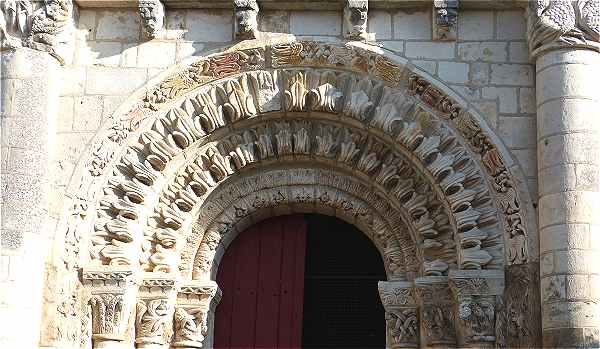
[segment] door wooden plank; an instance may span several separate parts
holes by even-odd
[[[255,328],[254,324],[256,320],[256,301],[258,269],[259,249],[259,240],[257,237],[257,227],[251,227],[248,231],[244,232],[238,237],[240,248],[238,255],[236,266],[236,277],[234,281],[234,288],[235,292],[232,321],[232,327],[230,343],[230,348],[253,348]]]
[[[303,216],[294,216],[291,222],[292,226],[284,228],[290,233],[294,234],[296,239],[295,243],[294,254],[295,264],[293,273],[294,277],[293,300],[293,315],[291,324],[292,328],[291,344],[289,348],[301,348],[302,344],[302,330],[304,291],[304,276],[305,260],[306,246],[307,224]]]
[[[272,348],[277,347],[278,325],[286,325],[284,324],[279,324],[278,317],[279,310],[281,259],[282,255],[282,221],[286,218],[274,218],[260,225],[260,252],[258,281],[259,289],[257,303],[257,312],[255,348]]]
[[[235,271],[240,244],[232,243],[222,258],[219,267],[218,265],[217,283],[223,292],[222,299],[216,309],[215,314],[214,341],[214,349],[230,349],[230,335],[232,331],[232,317],[234,313],[233,308],[233,303],[234,297],[230,294],[234,292],[234,282],[236,275]]]

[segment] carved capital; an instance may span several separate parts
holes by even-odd
[[[415,280],[417,298],[421,309],[422,329],[425,342],[427,346],[434,347],[438,346],[445,347],[453,347],[456,343],[456,330],[454,310],[454,304],[447,277],[423,277]]]
[[[457,36],[458,11],[459,7],[459,0],[434,0],[433,12],[432,10],[433,18],[432,22],[433,26],[433,39],[440,41],[452,41],[456,40]]]
[[[201,348],[208,331],[208,319],[209,313],[213,311],[220,300],[222,294],[214,280],[201,283],[187,284],[182,286],[177,297],[177,303],[174,318],[175,339],[173,345],[174,347]]]
[[[344,19],[343,23],[344,37],[351,40],[374,40],[374,36],[367,32],[368,8],[368,0],[346,0],[344,10]]]
[[[157,36],[163,28],[165,15],[164,6],[160,0],[139,0],[138,7],[140,15],[142,21],[142,25],[145,33],[150,39],[157,37]]]
[[[543,51],[568,47],[580,47],[598,50],[600,46],[600,0],[579,0],[573,1],[551,0],[549,1],[530,1],[527,9],[528,29],[528,37],[531,56],[535,57]]]
[[[414,290],[412,282],[398,281],[387,282],[381,281],[378,284],[379,293],[386,313],[386,340],[388,348],[397,348],[418,347],[419,343],[419,323]]]
[[[257,38],[258,30],[258,19],[259,7],[256,0],[234,0],[234,15],[236,20],[235,25],[235,30],[236,38],[241,40],[248,39],[253,39]]]
[[[145,273],[141,281],[136,306],[136,343],[145,344],[166,344],[172,333],[172,320],[175,307],[176,287],[177,280],[173,275],[161,273]]]
[[[89,293],[89,303],[92,313],[92,338],[96,340],[124,341],[129,331],[128,326],[133,315],[136,295],[138,286],[135,281],[135,276],[133,270],[129,268],[120,268],[103,266],[103,267],[84,268],[83,273],[84,286]]]

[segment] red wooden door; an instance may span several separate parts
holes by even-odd
[[[237,237],[228,248],[219,267],[217,281],[223,293],[222,299],[216,310],[214,340],[214,348],[224,349],[257,348],[301,348],[304,283],[304,273],[307,225],[304,217],[300,215],[277,217],[263,221],[251,227]]]

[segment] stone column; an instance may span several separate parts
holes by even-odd
[[[2,51],[0,59],[1,65],[0,73],[1,167],[1,251],[2,277],[0,281],[2,312],[4,318],[15,320],[3,322],[0,346],[26,348],[38,346],[41,323],[43,279],[45,274],[44,263],[52,239],[48,225],[48,166],[53,130],[52,124],[56,118],[58,98],[58,61],[46,53],[25,48]]]
[[[216,307],[221,299],[221,291],[214,281],[204,281],[183,285],[178,293],[177,302],[174,318],[174,341],[172,345],[175,348],[184,348],[188,349],[197,348],[212,348],[212,329],[211,322]]]
[[[529,43],[532,58],[536,63],[537,123],[540,247],[543,347],[600,347],[600,337],[600,220],[600,48],[597,21],[600,16],[600,0],[585,1],[539,2],[532,2],[528,14]]]
[[[386,348],[415,348],[419,347],[420,336],[419,335],[419,321],[414,289],[412,282],[400,281],[379,281],[378,286],[379,292],[382,303],[385,310],[386,324]]]
[[[132,335],[137,292],[138,288],[135,275],[131,268],[121,268],[105,266],[83,268],[83,277],[84,285],[89,294],[89,304],[91,308],[92,324],[92,341],[94,349],[109,349],[129,348],[133,347],[133,340]]]

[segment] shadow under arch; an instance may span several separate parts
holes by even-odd
[[[101,265],[118,268],[125,266],[151,273],[175,273],[179,269],[173,257],[190,260],[196,253],[192,247],[197,240],[180,233],[191,231],[191,220],[186,216],[198,203],[195,197],[200,197],[241,168],[280,157],[282,151],[318,160],[319,156],[296,148],[299,139],[297,123],[315,116],[365,137],[360,143],[351,136],[335,138],[339,149],[355,146],[359,151],[349,157],[353,170],[390,192],[394,189],[401,195],[397,198],[413,243],[423,256],[451,241],[455,244],[454,263],[435,258],[429,258],[431,274],[423,267],[421,277],[448,277],[487,279],[480,270],[490,270],[491,279],[505,279],[501,270],[537,259],[535,225],[524,185],[505,148],[465,103],[441,85],[414,73],[415,69],[405,61],[378,48],[358,43],[343,44],[293,41],[266,45],[251,42],[199,60],[147,90],[144,96],[128,109],[123,108],[106,124],[92,143],[89,157],[83,160],[70,188],[75,203],[94,207],[84,214],[67,213],[62,223],[67,232],[56,243],[77,247],[66,249],[58,258],[73,260],[65,275],[87,265]],[[289,125],[267,127],[266,133],[256,132],[247,137],[240,125],[251,126],[255,120],[269,119],[269,113],[280,114],[275,121]],[[398,161],[408,163],[425,185],[425,190],[396,177],[400,165]],[[488,286],[477,290],[477,296],[498,296],[503,289]],[[259,148],[260,137],[267,134],[271,147],[283,147],[272,151]],[[197,192],[184,175],[205,174],[197,183]],[[427,210],[429,196],[441,196],[435,210]],[[458,331],[459,342],[473,340],[471,335]],[[217,134],[225,135],[231,146],[215,138]],[[327,135],[314,133],[314,140],[325,139]],[[247,144],[255,144],[254,153],[248,152]],[[344,157],[336,152],[335,161],[343,162]],[[319,144],[308,143],[311,149],[319,150]],[[381,140],[374,151],[372,139]],[[72,276],[66,283],[78,283]],[[444,219],[438,220],[438,207]],[[484,331],[492,333],[493,325]]]

